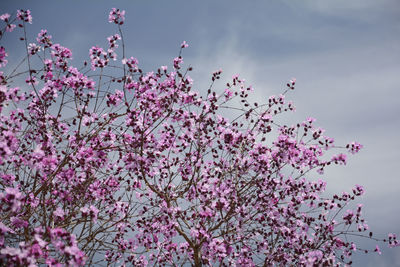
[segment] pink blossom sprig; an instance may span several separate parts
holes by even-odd
[[[6,24],[6,31],[8,32],[12,32],[15,28],[17,26],[10,21],[10,16],[11,18],[10,14],[6,13],[1,15],[0,16],[0,20],[4,21]]]
[[[6,52],[4,47],[2,45],[0,48],[0,67],[5,67],[7,65],[8,61],[6,58],[8,55]]]
[[[112,8],[112,9],[109,14],[109,19],[108,19],[110,23],[114,23],[118,25],[122,25],[124,23],[125,17],[125,10],[121,10],[116,8]]]
[[[41,30],[41,31],[38,35],[36,39],[38,43],[44,45],[44,48],[51,47],[52,45],[52,41],[51,43],[52,36],[47,33],[47,30]]]
[[[17,19],[32,24],[32,18],[30,10],[24,10],[20,9],[22,10],[17,10]]]

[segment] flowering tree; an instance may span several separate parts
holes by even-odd
[[[340,148],[315,125],[312,118],[292,126],[278,124],[279,114],[295,110],[293,104],[285,101],[285,95],[295,88],[295,79],[291,80],[282,94],[270,97],[266,103],[252,103],[247,99],[252,90],[236,75],[219,94],[213,88],[214,82],[220,78],[221,70],[212,74],[211,85],[205,96],[192,90],[193,82],[188,74],[193,68],[182,69],[181,51],[188,45],[183,41],[179,55],[174,61],[170,71],[165,65],[153,72],[143,73],[135,58],[125,56],[122,26],[126,12],[113,8],[108,21],[117,25],[118,33],[108,37],[108,49],[95,46],[90,49],[90,66],[85,62],[80,70],[70,65],[72,54],[68,48],[54,42],[45,29],[40,32],[33,44],[26,37],[26,26],[32,22],[30,11],[18,10],[16,16],[2,15],[1,39],[19,26],[20,39],[27,47],[21,64],[0,73],[0,265],[18,266],[23,265],[96,265],[249,266],[294,265],[298,266],[351,264],[351,254],[360,250],[353,238],[359,236],[388,243],[391,247],[400,245],[393,233],[383,240],[374,238],[361,214],[361,204],[353,210],[346,205],[365,191],[358,185],[350,192],[327,197],[324,193],[326,184],[323,180],[313,181],[305,176],[320,175],[329,164],[346,164],[346,152],[355,153],[363,147],[355,141]],[[6,68],[9,50],[0,46],[0,67]],[[122,66],[117,61],[118,42],[122,42]],[[222,115],[224,110],[231,112],[229,118]],[[334,149],[344,152],[329,156]]]

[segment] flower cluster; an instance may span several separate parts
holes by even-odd
[[[350,153],[354,154],[359,152],[363,147],[363,145],[357,142],[353,142],[351,143],[346,145],[346,148],[348,148]]]
[[[58,44],[55,44],[51,46],[51,54],[54,62],[57,68],[61,69],[66,70],[68,66],[68,60],[72,58],[72,54],[71,50]]]
[[[10,23],[9,18],[10,18],[10,14],[6,13],[2,15],[0,15],[0,20],[4,21],[6,24],[6,30],[7,32],[11,32],[15,29],[16,25],[12,23]]]
[[[115,34],[107,38],[108,42],[109,42],[108,57],[114,60],[116,60],[117,54],[115,53],[115,49],[118,48],[117,40],[121,40],[121,38],[119,34]]]
[[[122,64],[127,66],[130,73],[131,72],[136,72],[138,69],[138,63],[139,63],[137,59],[133,57],[128,58],[130,59],[122,59]]]
[[[41,30],[41,31],[38,35],[36,39],[39,44],[43,44],[45,48],[53,46],[52,45],[52,41],[51,43],[52,36],[47,33],[47,30]]]
[[[34,54],[38,53],[41,49],[42,48],[34,43],[30,43],[28,46],[28,53],[31,55],[36,55]]]
[[[5,67],[7,65],[8,61],[6,58],[8,55],[5,51],[5,49],[2,45],[0,48],[0,67]]]
[[[122,10],[116,8],[112,8],[112,9],[109,14],[109,21],[110,23],[114,23],[118,25],[122,25],[124,23],[125,17],[125,10],[120,11]]]
[[[94,70],[97,68],[104,68],[108,63],[107,54],[102,47],[94,46],[90,49],[89,53],[91,61],[92,70]]]
[[[30,10],[17,10],[17,19],[32,24],[32,18]]]

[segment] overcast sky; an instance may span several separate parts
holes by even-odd
[[[88,57],[88,50],[93,45],[106,46],[106,37],[116,32],[115,27],[107,22],[109,9],[114,7],[126,10],[126,22],[124,28],[128,55],[138,58],[143,69],[149,71],[162,65],[170,65],[171,60],[178,54],[180,44],[184,39],[191,45],[184,52],[184,62],[194,67],[193,77],[196,90],[203,91],[209,83],[210,73],[221,68],[223,72],[221,88],[236,72],[255,88],[256,98],[267,100],[269,95],[281,93],[287,80],[293,77],[297,77],[297,88],[286,97],[294,102],[298,110],[292,117],[293,122],[312,116],[317,118],[317,124],[326,130],[327,135],[344,144],[356,140],[364,145],[362,152],[350,158],[347,166],[335,167],[327,170],[325,175],[330,193],[348,191],[356,184],[364,185],[367,193],[358,201],[364,203],[364,214],[376,236],[394,232],[400,235],[400,179],[398,169],[400,161],[400,4],[399,0],[374,0],[296,1],[292,0],[272,1],[133,1],[70,1],[8,1],[1,0],[0,13],[12,12],[19,8],[32,10],[34,24],[28,27],[32,38],[42,29],[47,29],[52,36],[54,41],[72,49],[76,66]],[[369,255],[355,258],[355,266],[400,266],[400,249],[394,250],[383,249],[383,256]]]

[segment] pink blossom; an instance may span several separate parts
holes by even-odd
[[[122,59],[122,64],[127,65],[127,66],[131,72],[136,72],[138,70],[138,66],[137,66],[139,62],[138,61],[136,58],[132,57],[128,58],[130,59],[123,58],[125,59]]]
[[[34,55],[40,51],[41,49],[41,47],[33,43],[30,43],[28,46],[28,52],[30,55]]]
[[[103,49],[103,48],[97,46],[93,46],[90,50],[89,54],[91,59],[91,62],[92,70],[94,70],[99,67],[99,68],[103,68],[107,65],[109,60],[108,59],[107,54]]]
[[[4,20],[3,21],[7,22],[10,17],[10,14],[6,13],[1,15],[0,16],[0,20]]]
[[[12,32],[16,27],[16,25],[14,24],[7,24],[6,29],[7,32]]]
[[[346,148],[348,148],[350,153],[354,154],[359,152],[363,147],[364,146],[357,142],[353,142],[349,144],[347,144]]]
[[[43,30],[43,28],[40,33],[38,35],[36,39],[39,44],[43,44],[45,48],[47,47],[51,47],[52,45],[52,41],[51,43],[52,36],[47,33],[47,30]]]
[[[345,154],[341,153],[339,154],[338,154],[334,156],[333,156],[331,160],[336,163],[342,164],[346,165],[347,156]]]
[[[19,228],[24,228],[28,226],[28,222],[17,217],[12,217],[10,218],[12,223],[14,227]]]
[[[5,225],[0,221],[0,236],[4,235],[4,234],[9,232],[14,233],[14,231],[10,228]]]
[[[30,10],[17,10],[17,17],[18,19],[23,21],[26,22],[30,22],[28,23],[32,24],[32,18]]]
[[[8,55],[5,51],[5,49],[2,45],[0,48],[0,67],[5,67],[7,64],[9,62],[5,59]]]
[[[183,41],[181,45],[181,48],[187,48],[189,46],[186,41]]]
[[[183,63],[183,59],[180,57],[175,57],[173,63],[174,61],[174,68],[176,69],[180,69],[180,64]]]
[[[375,252],[377,252],[380,256],[382,254],[380,249],[378,245],[376,245]]]
[[[53,215],[59,219],[61,219],[61,221],[64,217],[65,213],[60,207],[56,207],[58,208],[53,212]]]
[[[228,99],[232,97],[233,96],[233,92],[229,89],[225,89],[225,95],[226,99]]]
[[[112,9],[109,14],[109,21],[110,23],[114,23],[118,25],[122,25],[124,23],[125,17],[125,10],[120,11],[122,10],[114,8],[113,8]]]

